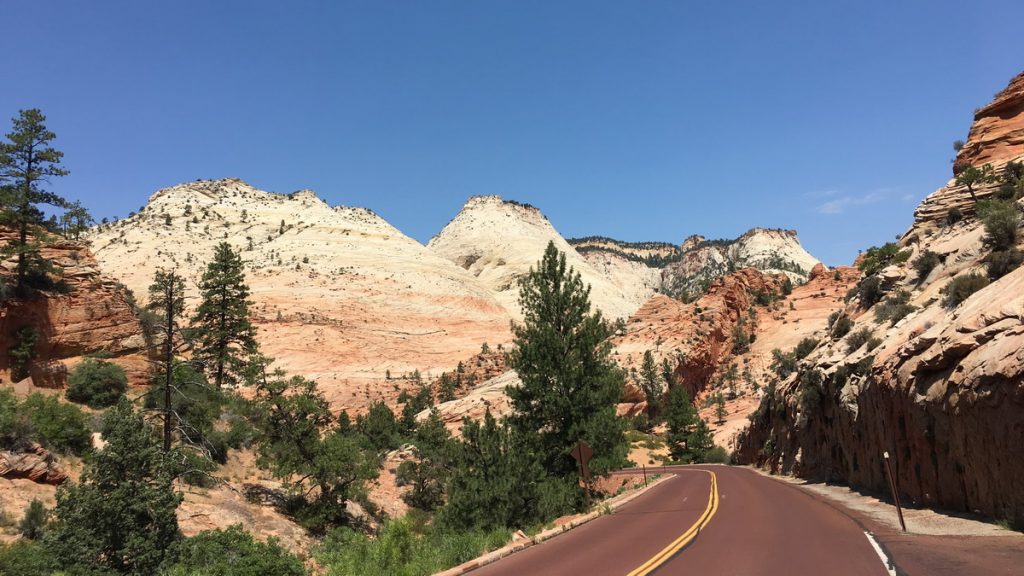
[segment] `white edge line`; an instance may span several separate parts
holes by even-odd
[[[873,535],[866,531],[864,533],[870,544],[882,562],[889,576],[897,576],[894,565],[891,561],[885,554],[873,536]]]

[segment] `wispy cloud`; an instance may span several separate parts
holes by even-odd
[[[828,198],[833,197],[839,194],[839,191],[835,189],[831,189],[827,190],[822,190],[806,192],[801,195],[805,198]]]
[[[853,207],[868,205],[877,203],[885,200],[891,196],[891,191],[887,189],[881,189],[859,195],[843,195],[818,205],[815,210],[819,213],[832,215],[841,214]]]

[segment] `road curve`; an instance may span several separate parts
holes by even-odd
[[[549,575],[705,574],[709,575],[864,576],[887,576],[885,568],[860,527],[847,516],[794,487],[761,476],[747,469],[718,466],[687,466],[666,468],[677,475],[611,514],[473,572],[474,576]],[[717,502],[713,502],[712,480],[711,471],[717,484]]]

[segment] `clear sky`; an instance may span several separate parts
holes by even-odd
[[[1024,67],[1024,2],[984,0],[635,2],[501,1],[274,2],[240,1],[0,1],[3,133],[19,108],[43,108],[72,175],[55,183],[54,190],[81,201],[99,218],[135,211],[159,188],[199,178],[239,177],[259,188],[283,193],[309,187],[332,204],[369,206],[409,235],[425,243],[453,217],[470,194],[496,194],[539,206],[564,236],[604,235],[626,240],[682,241],[686,236],[733,237],[754,226],[796,228],[806,248],[829,264],[849,263],[860,249],[892,239],[909,225],[915,204],[949,178],[953,140],[966,137],[974,108],[984,104]]]

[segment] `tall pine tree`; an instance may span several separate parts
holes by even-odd
[[[163,393],[163,418],[164,422],[163,441],[164,450],[169,451],[171,447],[174,418],[174,412],[172,403],[174,387],[174,340],[177,329],[177,321],[184,313],[184,279],[174,271],[158,270],[155,275],[154,282],[149,289],[150,301],[146,307],[159,315],[163,340],[163,349],[160,357]]]
[[[0,142],[0,190],[3,202],[3,223],[16,228],[18,236],[3,251],[4,256],[17,256],[17,279],[16,290],[23,295],[30,286],[40,280],[51,267],[40,255],[38,242],[30,240],[30,233],[44,224],[45,217],[39,205],[48,205],[62,208],[68,204],[61,196],[42,188],[50,179],[67,175],[68,171],[61,166],[62,153],[49,145],[57,136],[46,128],[44,116],[39,109],[20,110],[19,117],[12,119],[13,131],[6,135],[7,142]]]
[[[649,424],[653,425],[660,412],[660,405],[661,401],[662,387],[660,379],[652,353],[649,351],[645,351],[641,368],[641,384],[645,397],[647,405],[646,411]]]
[[[193,318],[193,325],[198,331],[195,358],[202,363],[218,389],[226,385],[233,386],[238,384],[241,373],[249,358],[256,350],[255,330],[249,320],[250,292],[245,280],[243,265],[240,254],[234,251],[228,243],[222,242],[216,248],[214,256],[200,282],[201,301]]]
[[[510,418],[511,425],[522,435],[533,438],[545,470],[552,476],[571,477],[576,474],[576,464],[571,456],[571,448],[583,439],[592,447],[594,455],[590,465],[594,473],[600,475],[623,463],[628,447],[624,437],[624,425],[616,413],[616,405],[622,395],[625,376],[610,359],[612,328],[598,312],[590,313],[589,288],[584,285],[579,274],[567,267],[565,256],[550,242],[541,261],[521,282],[520,301],[524,314],[524,322],[514,326],[515,348],[509,355],[509,365],[516,370],[522,382],[521,386],[507,389],[514,412]]]

